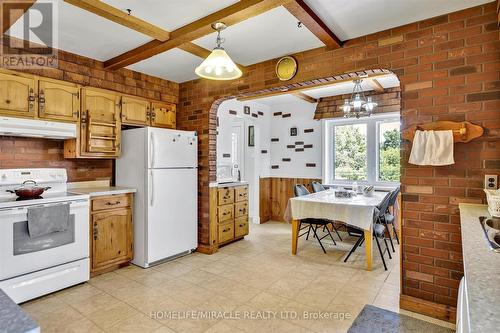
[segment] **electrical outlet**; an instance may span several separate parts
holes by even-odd
[[[484,186],[485,189],[492,189],[496,190],[498,187],[498,176],[496,175],[485,175],[485,179]]]

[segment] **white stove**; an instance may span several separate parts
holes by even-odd
[[[68,193],[66,169],[0,169],[0,288],[17,303],[26,301],[88,280],[90,272],[89,261],[89,195]],[[32,208],[57,206],[68,203],[70,217],[67,230],[47,234],[31,238],[28,231],[28,211]],[[25,180],[35,180],[39,186],[51,187],[38,198],[22,200],[13,194],[6,191],[20,187]]]

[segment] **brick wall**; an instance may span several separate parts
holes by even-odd
[[[402,121],[404,127],[436,120],[467,120],[484,126],[487,134],[480,140],[455,146],[456,165],[448,167],[418,167],[407,164],[410,146],[407,142],[402,148],[403,235],[405,244],[403,251],[403,294],[455,307],[459,280],[462,275],[462,262],[458,202],[483,202],[482,181],[485,173],[500,174],[500,63],[499,51],[500,45],[497,23],[496,2],[486,4],[350,40],[340,49],[330,51],[322,48],[295,54],[299,67],[296,77],[284,86],[292,87],[302,84],[310,85],[330,80],[339,74],[374,68],[385,68],[397,74],[401,82],[402,98]],[[178,124],[181,128],[200,131],[199,173],[200,243],[205,245],[208,240],[209,213],[208,184],[215,179],[216,157],[216,111],[221,99],[262,91],[277,89],[284,85],[274,75],[275,59],[250,66],[242,78],[229,82],[217,82],[205,80],[195,80],[180,85]]]
[[[179,84],[126,69],[114,71],[104,70],[102,62],[63,51],[59,51],[58,55],[59,59],[58,68],[48,68],[23,71],[37,75],[115,91],[173,103],[178,103]],[[113,173],[112,160],[93,159],[83,160],[63,160],[63,141],[32,138],[0,137],[0,168],[45,167],[66,167],[70,181],[81,181],[111,178]],[[3,48],[8,48],[8,38],[4,38],[1,43]]]
[[[54,140],[34,138],[4,137],[0,137],[0,168],[66,168],[69,182],[105,179],[111,179],[112,175],[112,160],[105,159],[93,160],[70,160],[64,159],[63,152],[63,140]]]
[[[375,109],[376,113],[396,112],[400,112],[401,108],[401,89],[398,87],[386,89],[383,93],[378,93],[374,91],[365,92],[366,97],[372,97],[372,100],[378,104],[377,108]],[[319,119],[330,118],[343,117],[342,105],[344,104],[345,99],[351,98],[351,94],[347,94],[343,95],[339,95],[321,98],[318,102],[315,112],[314,119]]]

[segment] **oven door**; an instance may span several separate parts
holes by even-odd
[[[27,207],[15,208],[0,210],[0,281],[66,263],[89,257],[89,204],[87,200],[70,201],[70,221],[68,230],[34,238],[30,238],[27,234]],[[62,204],[58,202],[39,206],[46,206]]]

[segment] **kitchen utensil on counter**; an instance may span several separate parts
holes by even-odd
[[[43,192],[51,188],[50,186],[45,187],[41,187],[37,185],[36,181],[32,180],[27,180],[22,183],[22,186],[18,187],[13,190],[5,190],[10,193],[14,193],[19,197],[23,199],[28,198],[35,198],[40,196],[44,193]]]
[[[488,210],[491,215],[495,217],[500,217],[500,190],[498,190],[484,189],[485,193],[486,193],[488,206]]]
[[[365,186],[363,190],[363,195],[367,197],[372,197],[374,192],[374,186],[370,185],[371,186]]]

